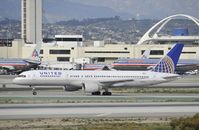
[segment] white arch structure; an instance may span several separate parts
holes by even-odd
[[[174,15],[167,17],[163,19],[157,23],[146,32],[142,37],[137,44],[141,44],[145,42],[145,41],[149,41],[153,39],[158,37],[157,34],[158,33],[159,33],[162,28],[171,20],[177,17],[184,17],[191,20],[198,26],[199,26],[199,20],[196,18],[192,16],[183,14],[178,14]],[[149,36],[149,35],[156,27],[160,26],[154,34],[153,36]]]

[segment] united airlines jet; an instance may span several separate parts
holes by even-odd
[[[123,88],[127,87],[132,88],[130,87],[148,86],[158,84],[171,81],[179,78],[179,74],[174,74],[176,66],[183,48],[184,44],[176,44],[170,51],[167,55],[162,58],[152,70],[148,71],[96,71],[74,70],[39,70],[27,71],[22,73],[12,81],[16,84],[21,85],[27,85],[33,88],[33,95],[37,94],[34,87],[37,86],[64,86],[65,91],[76,91],[82,89],[86,92],[92,93],[92,95],[101,95],[101,91],[103,90],[103,95],[109,95],[113,94],[108,89],[115,88]]]

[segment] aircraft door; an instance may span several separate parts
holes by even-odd
[[[70,75],[68,74],[66,74],[65,77],[65,81],[69,86],[70,84],[70,80],[69,79]]]

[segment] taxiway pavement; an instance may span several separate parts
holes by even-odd
[[[63,104],[9,104],[1,104],[0,107],[0,119],[18,119],[39,118],[43,118],[64,117],[82,117],[86,118],[91,117],[166,117],[187,116],[194,115],[194,114],[199,112],[199,104],[198,102],[186,103],[174,102],[176,103],[110,103],[83,103],[69,104],[71,103]]]
[[[141,95],[132,94],[134,95],[122,94],[117,94],[109,97],[97,96],[90,96],[86,95],[81,92],[75,92],[69,93],[51,90],[52,91],[39,92],[39,95],[35,96],[32,96],[31,89],[26,86],[20,86],[9,84],[8,85],[0,87],[0,99],[5,100],[3,99],[11,98],[11,100],[16,99],[20,100],[30,98],[30,100],[35,99],[39,100],[45,98],[45,100],[51,98],[57,100],[63,99],[61,100],[76,101],[81,101],[96,102],[103,101],[99,103],[61,103],[63,104],[56,103],[32,104],[0,104],[0,119],[24,119],[33,118],[72,117],[86,117],[84,118],[93,117],[165,117],[188,116],[196,114],[194,113],[199,113],[199,102],[196,102],[199,100],[199,96],[197,93],[193,94],[183,95],[168,95],[170,94],[162,95],[156,95],[152,93],[150,96],[145,94]],[[182,87],[199,87],[199,75],[192,75],[194,76],[189,76],[168,84],[163,84],[159,87],[170,87],[168,86],[175,87],[177,86]],[[13,77],[5,76],[0,77],[0,84],[11,83]],[[162,103],[160,99],[169,101],[175,99],[175,102],[167,102]],[[125,101],[129,101],[125,103],[112,103],[116,101]],[[161,102],[149,103],[147,101],[151,102],[155,101],[159,101]],[[10,87],[10,92],[5,90]],[[13,91],[13,87],[16,90],[21,90],[19,91]],[[30,89],[28,91],[24,90],[24,88]],[[140,103],[131,103],[137,101]],[[104,102],[108,100],[110,102]],[[181,101],[177,103],[176,101]]]

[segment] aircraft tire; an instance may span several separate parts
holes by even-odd
[[[37,95],[37,92],[35,91],[34,90],[33,95]]]
[[[92,92],[92,95],[101,95],[101,92],[99,91],[95,92]]]
[[[113,94],[110,92],[103,92],[102,96],[103,95],[110,96]]]

